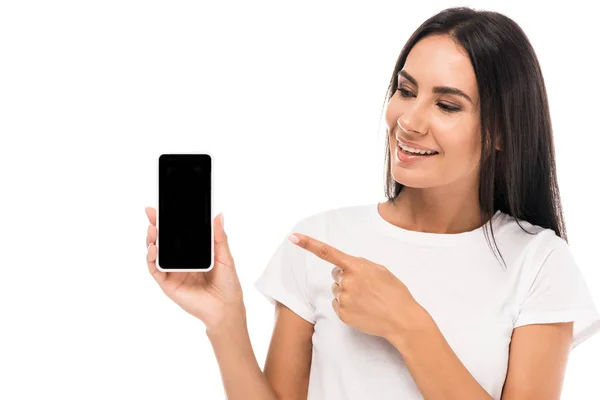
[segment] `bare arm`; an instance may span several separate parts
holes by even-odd
[[[275,313],[276,321],[265,365],[264,373],[280,400],[307,400],[308,387],[312,356],[312,337],[314,330],[314,325],[300,317],[284,305],[277,302]]]
[[[207,329],[206,333],[212,345],[219,366],[224,387],[228,400],[279,400],[259,367],[250,340],[244,312],[243,318],[239,318],[232,322],[214,329]]]
[[[573,322],[561,323],[534,324],[517,327],[513,331],[510,347],[510,352],[508,370],[501,399],[505,400],[534,399],[560,400],[573,334]]]
[[[573,323],[538,324],[525,326],[514,329],[511,342],[508,371],[501,399],[506,400],[521,399],[559,399],[573,333]],[[423,331],[407,340],[391,340],[392,344],[401,352],[409,370],[425,399],[453,399],[486,400],[492,398],[474,378],[455,354],[433,320],[431,320],[429,330]]]
[[[294,400],[307,398],[308,382],[312,352],[312,342],[313,324],[303,319],[277,301],[275,314],[276,320],[263,374],[258,364],[250,342],[245,317],[236,319],[237,323],[221,327],[217,330],[207,330],[207,335],[213,347],[220,369],[223,382],[228,400]]]
[[[428,400],[489,400],[493,399],[475,379],[453,351],[435,322],[425,311],[422,316],[428,321],[422,324],[425,328],[411,336],[397,339],[391,338],[390,341],[402,355],[409,370],[423,397]]]

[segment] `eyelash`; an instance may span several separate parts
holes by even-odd
[[[439,104],[440,107],[444,112],[451,113],[457,112],[461,110],[460,108],[452,107],[450,107],[444,104],[440,103]],[[398,86],[397,91],[400,92],[401,97],[405,98],[410,97],[405,93],[411,93],[406,90],[406,89],[399,87]]]

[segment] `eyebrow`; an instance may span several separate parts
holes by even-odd
[[[444,86],[440,87],[441,86],[437,86],[432,89],[432,93],[451,94],[457,95],[463,97],[469,101],[469,102],[473,103],[472,99],[466,94],[462,91],[456,88]],[[411,76],[407,71],[401,70],[398,75],[404,77],[418,88],[418,84],[415,78]]]

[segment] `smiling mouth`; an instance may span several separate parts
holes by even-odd
[[[439,154],[437,151],[428,151],[416,149],[403,145],[403,144],[396,140],[397,146],[398,149],[403,153],[407,154],[408,155],[421,156],[428,157],[426,156],[431,156]]]
[[[398,136],[398,132],[405,132],[401,127],[397,126],[393,131],[394,139],[396,140],[396,144],[399,150],[403,153],[408,155],[419,156],[425,156],[436,155],[440,153],[433,150],[425,150],[414,148],[403,143],[399,141]]]

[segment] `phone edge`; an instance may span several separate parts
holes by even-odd
[[[214,256],[214,187],[215,183],[214,176],[214,158],[211,152],[202,152],[198,153],[165,153],[159,154],[156,160],[157,197],[156,216],[156,221],[157,233],[160,225],[158,223],[160,193],[159,188],[159,164],[161,156],[167,154],[194,154],[198,155],[203,154],[210,156],[211,171],[210,186],[211,184],[210,192],[211,202],[210,206],[211,244],[211,251],[210,264],[209,268],[203,269],[162,269],[159,264],[158,249],[159,244],[158,235],[156,240],[157,254],[155,261],[156,268],[162,272],[209,272],[215,267]]]

